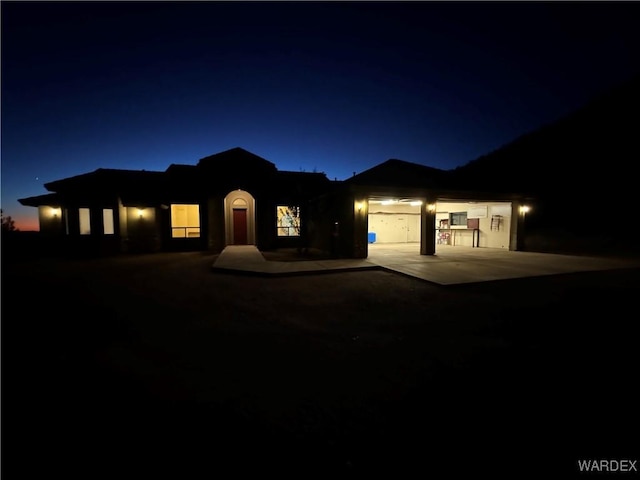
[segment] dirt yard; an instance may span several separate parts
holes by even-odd
[[[191,252],[77,260],[36,259],[2,263],[2,334],[3,470],[7,479],[32,479],[55,475],[65,479],[128,478],[228,478],[243,474],[272,478],[357,475],[402,478],[471,478],[479,476],[577,478],[577,459],[638,458],[637,439],[629,435],[639,428],[637,387],[639,271],[597,272],[445,288],[380,270],[273,279],[211,272],[214,256]]]

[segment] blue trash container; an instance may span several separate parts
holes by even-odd
[[[376,233],[372,232],[369,232],[368,235],[368,243],[375,243],[376,239]]]

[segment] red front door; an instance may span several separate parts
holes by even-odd
[[[247,245],[247,209],[233,209],[233,245]]]

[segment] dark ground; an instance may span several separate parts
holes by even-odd
[[[399,478],[535,478],[604,477],[596,474],[578,474],[577,459],[638,459],[638,302],[640,270],[575,274],[445,288],[380,270],[277,278],[261,278],[211,272],[214,256],[195,252],[128,256],[88,260],[13,260],[4,255],[2,273],[2,466],[4,479],[65,478],[226,478],[245,473],[251,478],[371,476]]]

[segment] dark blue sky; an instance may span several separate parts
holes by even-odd
[[[2,209],[18,220],[18,228],[32,229],[37,209],[20,206],[16,199],[46,193],[43,183],[103,168],[164,170],[172,163],[194,164],[204,156],[240,146],[275,163],[282,170],[324,171],[330,178],[343,179],[393,157],[446,169],[464,164],[574,110],[599,93],[640,72],[640,4],[633,2],[432,2],[104,2],[2,2]]]

